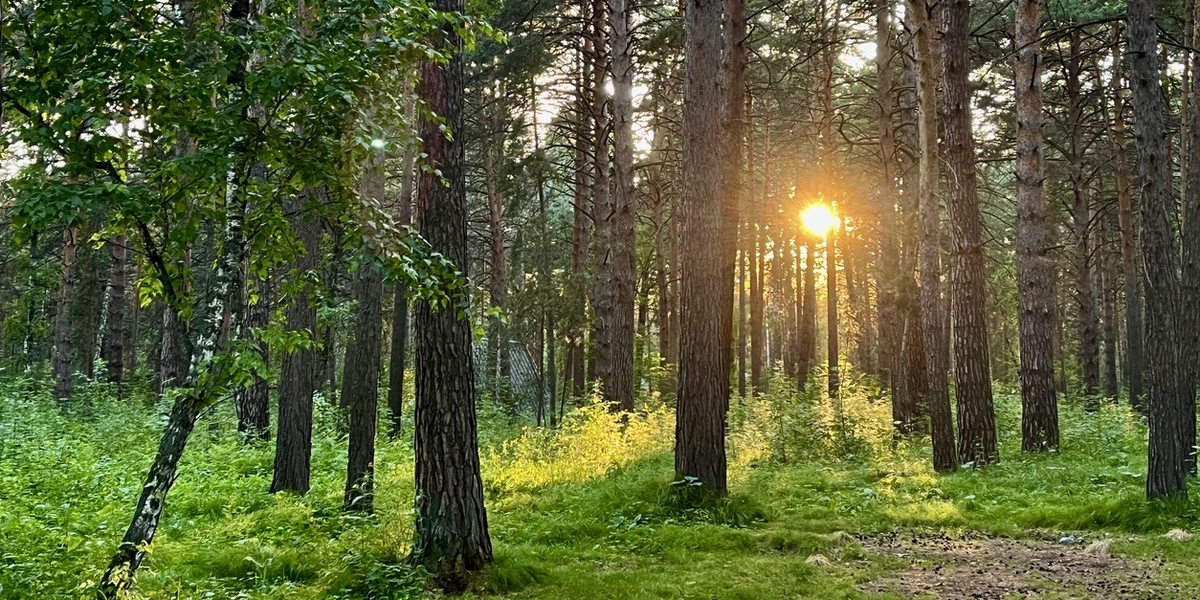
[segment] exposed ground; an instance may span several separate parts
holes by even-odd
[[[957,539],[942,535],[894,534],[863,538],[861,542],[868,553],[889,556],[908,563],[908,567],[861,585],[865,592],[896,592],[907,598],[935,598],[941,600],[1010,600],[1029,598],[1086,598],[1122,600],[1144,600],[1193,597],[1200,592],[1183,593],[1176,587],[1154,582],[1155,565],[1149,562],[1113,556],[1105,546],[1110,540],[1093,546],[1088,540],[1051,541],[969,537]]]

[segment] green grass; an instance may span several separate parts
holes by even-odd
[[[1070,401],[1062,406],[1062,452],[1028,456],[1019,451],[1019,401],[1011,395],[997,396],[1002,462],[941,477],[929,468],[928,439],[893,442],[888,405],[864,382],[851,381],[839,407],[814,392],[801,398],[780,386],[756,401],[736,401],[731,411],[729,500],[685,503],[672,482],[672,412],[655,398],[645,398],[646,411],[625,426],[595,405],[576,411],[561,432],[549,434],[481,408],[485,485],[497,563],[479,578],[466,598],[890,598],[859,591],[857,584],[907,568],[904,560],[870,554],[852,537],[901,530],[1054,539],[1071,532],[1088,538],[1113,537],[1118,555],[1163,562],[1155,576],[1163,585],[1200,585],[1200,540],[1174,543],[1160,537],[1168,528],[1192,528],[1198,503],[1163,505],[1143,501],[1145,427],[1119,406],[1088,415]],[[411,543],[412,465],[411,438],[379,442],[376,516],[363,518],[340,512],[346,445],[328,408],[319,402],[312,491],[304,497],[268,494],[274,448],[269,444],[247,447],[237,443],[229,407],[221,407],[200,425],[185,457],[157,539],[139,577],[137,595],[147,598],[401,599],[429,597],[423,577],[403,564]],[[128,511],[157,441],[163,407],[146,405],[139,397],[119,401],[106,385],[86,389],[72,414],[59,412],[40,383],[12,381],[0,384],[0,598],[85,598],[128,522]],[[829,566],[808,563],[817,553],[831,559]]]

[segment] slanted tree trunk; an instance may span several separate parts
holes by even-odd
[[[938,196],[939,170],[937,120],[936,74],[931,39],[934,34],[930,6],[926,0],[907,0],[907,10],[913,14],[914,27],[913,40],[917,77],[919,148],[920,159],[919,188],[920,252],[919,259],[920,281],[920,308],[926,360],[928,393],[927,400],[931,428],[934,468],[942,473],[957,468],[959,457],[955,446],[953,423],[949,395],[946,341],[944,336],[941,300],[940,211]]]
[[[724,256],[725,244],[713,242],[726,239],[725,227],[737,227],[736,212],[729,214],[730,203],[722,199],[722,135],[730,134],[721,121],[724,99],[720,82],[722,46],[722,2],[718,0],[696,0],[688,5],[685,18],[683,121],[683,166],[684,180],[682,202],[681,354],[676,419],[675,471],[679,477],[694,477],[708,494],[725,495],[727,487],[725,436],[730,387],[729,372],[731,355],[726,335],[732,315],[723,296],[732,295],[732,281],[725,280],[726,262],[732,262],[734,256]],[[745,8],[741,0],[729,0],[728,5],[735,9]]]
[[[1187,388],[1181,349],[1179,260],[1177,254],[1177,241],[1171,221],[1175,206],[1171,181],[1171,159],[1167,149],[1164,119],[1167,112],[1159,78],[1158,27],[1154,19],[1155,0],[1129,0],[1128,5],[1128,51],[1133,92],[1134,126],[1139,154],[1139,179],[1142,192],[1140,205],[1146,317],[1149,441],[1146,489],[1148,498],[1186,497],[1187,459],[1190,449],[1185,447],[1185,413]]]
[[[1057,402],[1054,388],[1052,291],[1053,265],[1047,254],[1041,126],[1043,118],[1040,41],[1040,0],[1020,0],[1017,7],[1016,32],[1016,67],[1015,72],[1017,115],[1017,248],[1021,400],[1022,404],[1022,448],[1029,453],[1056,449],[1059,441]]]
[[[318,384],[316,369],[316,352],[310,348],[298,348],[282,357],[279,389],[278,420],[273,477],[270,489],[272,493],[282,491],[307,492],[310,485],[314,394]],[[306,201],[323,193],[319,190],[307,190],[288,205],[292,216],[292,226],[305,252],[293,262],[295,294],[289,301],[285,314],[285,327],[289,332],[304,332],[310,340],[316,339],[317,313],[312,290],[305,284],[306,275],[317,268],[320,248],[321,226],[315,215],[306,214]]]
[[[478,450],[471,325],[459,308],[466,299],[457,295],[448,307],[437,310],[424,302],[418,304],[415,318],[417,358],[415,437],[416,538],[412,558],[448,587],[463,588],[466,572],[478,570],[493,561],[484,502]],[[428,163],[440,172],[446,184],[433,172],[422,171],[418,187],[418,209],[422,234],[434,251],[440,252],[468,276],[467,212],[463,141],[446,139],[437,123],[426,119],[420,130]],[[434,113],[443,117],[451,131],[461,131],[465,121],[463,112],[464,74],[461,39],[451,30],[443,30],[444,43],[453,54],[446,65],[422,64],[418,95]],[[464,0],[435,0],[435,9],[462,13]]]
[[[54,326],[52,360],[52,369],[55,382],[54,395],[64,409],[73,387],[72,334],[71,304],[77,281],[77,272],[76,268],[79,231],[78,225],[69,225],[64,228],[63,234],[61,278],[56,302]]]
[[[104,320],[105,326],[101,344],[101,357],[105,363],[107,371],[107,380],[111,383],[123,383],[125,379],[125,360],[126,338],[125,316],[129,301],[126,292],[128,238],[118,235],[109,242],[111,260],[107,288],[106,314]]]

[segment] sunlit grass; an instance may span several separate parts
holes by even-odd
[[[777,378],[762,396],[732,401],[729,432],[730,500],[698,504],[682,503],[672,491],[673,410],[655,397],[642,400],[646,410],[623,417],[592,401],[571,413],[557,432],[527,427],[485,407],[481,422],[483,471],[497,564],[479,579],[468,598],[861,598],[855,584],[903,567],[902,561],[866,554],[842,532],[868,535],[901,529],[956,534],[967,532],[1052,539],[1069,532],[1116,538],[1118,554],[1164,559],[1163,580],[1194,585],[1200,568],[1200,542],[1172,543],[1160,537],[1168,528],[1192,526],[1197,504],[1166,506],[1143,501],[1145,426],[1123,407],[1108,406],[1091,415],[1074,402],[1063,403],[1061,452],[1029,456],[1019,451],[1019,400],[1007,394],[996,397],[1003,460],[985,468],[939,476],[931,470],[928,439],[894,440],[887,401],[866,378],[850,375],[837,403],[827,397],[819,374],[803,393]],[[341,512],[345,444],[328,406],[319,403],[312,492],[303,497],[267,494],[274,450],[270,444],[246,447],[236,442],[227,406],[201,425],[186,456],[159,535],[141,574],[137,593],[144,598],[418,598],[426,595],[422,574],[403,564],[412,540],[412,438],[378,442],[376,516],[358,517]],[[0,385],[0,598],[77,598],[86,596],[127,523],[127,512],[161,430],[161,419],[138,399],[117,402],[103,385],[83,392],[90,409],[80,414],[61,415],[40,385],[18,382]],[[817,553],[833,559],[827,567],[806,562]]]

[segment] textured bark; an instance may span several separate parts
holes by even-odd
[[[941,300],[940,211],[938,196],[939,161],[938,156],[936,76],[931,39],[934,33],[930,7],[926,0],[907,0],[907,9],[913,16],[913,40],[917,77],[919,147],[920,161],[919,173],[920,285],[920,308],[926,360],[927,405],[930,417],[934,469],[944,472],[956,469],[959,458],[955,444],[947,374],[947,351],[943,329]]]
[[[179,335],[184,329],[180,327],[178,313],[174,307],[167,305],[163,307],[162,320],[162,338],[158,360],[159,364],[159,372],[158,389],[160,393],[168,389],[179,387],[186,373],[188,357],[186,357],[183,347],[185,342]]]
[[[1042,157],[1042,130],[1043,114],[1040,41],[1040,0],[1018,0],[1016,17],[1016,65],[1015,72],[1017,120],[1017,251],[1020,364],[1019,374],[1022,404],[1022,449],[1028,453],[1056,449],[1059,442],[1057,401],[1054,385],[1053,356],[1053,315],[1051,311],[1053,264],[1047,253],[1046,209]]]
[[[1200,109],[1200,73],[1200,68],[1192,68],[1190,72],[1192,109],[1187,126],[1187,135],[1182,137],[1188,149],[1184,165],[1188,167],[1184,181],[1182,236],[1182,290],[1181,307],[1195,307],[1200,300]],[[1187,468],[1190,473],[1196,473],[1196,393],[1199,382],[1194,368],[1188,370],[1182,410],[1184,419],[1183,443],[1185,447]],[[1181,316],[1183,354],[1181,360],[1184,365],[1196,365],[1200,360],[1200,317],[1195,310],[1186,310]],[[1192,52],[1188,61],[1194,67],[1200,67],[1200,53]],[[1200,16],[1200,2],[1194,8],[1194,16]],[[1196,19],[1194,27],[1200,28],[1200,19]]]
[[[115,600],[133,585],[135,573],[145,556],[147,547],[153,540],[162,515],[167,494],[177,479],[177,467],[199,415],[201,406],[199,397],[190,395],[176,402],[172,410],[156,456],[137,501],[133,518],[99,585],[97,597],[103,600]]]
[[[1171,220],[1175,207],[1171,182],[1171,159],[1167,149],[1164,119],[1167,111],[1159,79],[1158,30],[1154,18],[1154,0],[1130,0],[1128,4],[1128,54],[1130,58],[1135,130],[1139,154],[1139,180],[1142,192],[1140,206],[1146,318],[1149,436],[1147,498],[1186,497],[1187,459],[1190,449],[1184,447],[1185,396],[1187,390],[1181,354],[1179,262]]]
[[[412,558],[449,587],[463,587],[466,572],[480,569],[493,560],[483,496],[478,447],[470,321],[465,317],[465,298],[455,298],[450,306],[436,310],[426,302],[416,305],[416,373],[415,440],[416,536]],[[455,264],[465,277],[468,273],[467,214],[463,143],[456,137],[453,142],[444,136],[436,122],[423,121],[420,133],[429,164],[440,171],[446,183],[429,171],[420,173],[417,202],[422,234],[434,251],[440,252]],[[442,116],[452,131],[463,130],[464,70],[461,39],[451,31],[445,31],[445,43],[454,52],[447,65],[422,64],[418,94],[434,113]],[[465,6],[463,0],[435,0],[436,9],[461,12]]]
[[[1112,139],[1114,154],[1113,174],[1118,204],[1118,222],[1121,238],[1121,254],[1123,281],[1126,348],[1125,364],[1126,384],[1132,406],[1137,410],[1144,412],[1144,389],[1145,355],[1141,261],[1139,257],[1126,133],[1124,102],[1122,95],[1120,25],[1115,22],[1112,29],[1114,75],[1111,79],[1111,89],[1113,100],[1113,115],[1111,121]],[[1107,111],[1107,101],[1103,105]]]
[[[733,293],[738,245],[738,228],[746,185],[748,160],[746,146],[748,135],[747,85],[746,74],[749,61],[746,0],[723,0],[723,47],[722,80],[724,99],[721,158],[720,215],[728,221],[721,223],[720,247],[717,264],[720,270],[718,278],[726,287],[719,292],[719,309],[726,317],[721,321],[724,327],[718,343],[721,347],[722,374],[728,374],[732,361],[734,294]],[[724,385],[723,397],[727,406],[729,395],[728,385]]]
[[[609,210],[600,212],[598,217],[611,221],[605,228],[608,236],[597,273],[597,279],[611,297],[610,313],[596,318],[608,320],[608,343],[597,347],[609,351],[607,356],[598,356],[599,375],[605,400],[613,403],[623,411],[631,411],[634,407],[635,304],[636,288],[635,241],[633,129],[633,57],[631,23],[631,0],[608,0],[612,56],[613,174],[614,178]]]
[[[766,335],[765,318],[764,244],[762,226],[762,204],[764,200],[751,193],[748,201],[750,216],[748,231],[751,239],[749,244],[750,290],[749,344],[750,352],[750,393],[756,395],[764,389],[764,372]],[[763,175],[765,188],[770,133],[768,130],[764,137]]]
[[[945,89],[947,162],[954,176],[950,178],[948,205],[952,233],[951,304],[953,314],[955,390],[959,433],[959,457],[964,463],[985,464],[999,460],[991,383],[985,293],[986,275],[982,235],[982,219],[976,185],[975,157],[972,130],[967,39],[970,26],[970,0],[944,0],[944,83]]]
[[[127,253],[128,241],[125,236],[117,236],[109,242],[111,262],[107,286],[106,314],[104,320],[105,326],[101,344],[101,358],[105,361],[107,372],[107,380],[112,383],[121,383],[125,380],[126,312],[129,302],[126,291],[127,269]]]
[[[62,265],[59,288],[56,301],[52,353],[52,369],[55,382],[54,395],[59,401],[61,406],[65,407],[73,389],[72,334],[71,304],[78,278],[76,266],[78,246],[79,228],[75,225],[69,225],[63,230]]]
[[[732,262],[733,256],[723,256],[726,247],[713,241],[725,239],[727,227],[736,227],[736,214],[725,214],[730,205],[721,198],[722,175],[722,108],[724,101],[720,81],[722,46],[722,0],[695,0],[688,4],[685,17],[683,132],[682,262],[681,353],[676,421],[675,469],[678,476],[696,478],[709,494],[724,495],[727,489],[727,464],[725,447],[726,417],[729,400],[729,371],[731,355],[725,337],[732,314],[725,310],[724,295],[732,295],[732,281],[725,281],[726,262]]]
[[[407,295],[407,285],[402,281],[395,285],[389,358],[388,406],[389,426],[389,436],[394,438],[402,432],[405,369],[407,361],[409,329],[409,309]],[[414,178],[414,151],[410,148],[405,150],[402,160],[401,171],[402,178],[399,201],[398,221],[402,225],[410,225],[412,220],[411,210],[412,204],[412,185]]]
[[[892,58],[892,8],[895,3],[890,0],[880,0],[876,8],[876,67],[877,71],[876,100],[878,106],[881,183],[877,209],[878,239],[878,263],[875,268],[876,296],[876,324],[879,334],[875,360],[883,380],[890,390],[893,403],[893,423],[901,433],[907,433],[916,419],[915,404],[910,397],[900,397],[897,377],[900,370],[901,330],[898,325],[897,289],[902,276],[898,230],[897,195],[896,179],[899,169],[896,163],[896,142],[892,118],[895,109]]]
[[[1087,398],[1087,407],[1092,410],[1098,408],[1099,376],[1099,333],[1094,288],[1090,224],[1091,220],[1090,198],[1084,171],[1083,120],[1084,103],[1081,94],[1080,74],[1081,34],[1079,29],[1072,29],[1069,35],[1069,54],[1066,67],[1066,85],[1068,100],[1068,120],[1070,131],[1066,153],[1070,169],[1073,202],[1071,211],[1073,219],[1075,239],[1075,296],[1078,316],[1077,331],[1079,337],[1078,358],[1080,364],[1084,394]]]
[[[372,257],[364,255],[355,278],[354,293],[357,304],[353,344],[347,345],[342,385],[341,401],[349,410],[349,444],[344,509],[350,511],[372,512],[376,428],[378,413],[378,392],[381,366],[382,336],[382,303],[383,281],[382,272],[372,264]],[[384,195],[383,155],[377,154],[365,162],[359,182],[359,194],[366,198],[382,202]]]
[[[592,83],[592,105],[594,145],[593,159],[595,175],[593,188],[592,211],[594,230],[591,253],[593,272],[591,299],[593,313],[591,366],[588,370],[590,378],[597,380],[603,385],[615,368],[612,363],[615,352],[612,347],[615,312],[615,291],[611,280],[613,267],[612,247],[614,243],[614,213],[611,172],[611,122],[607,109],[609,95],[605,87],[610,48],[607,38],[607,0],[593,0],[592,15],[593,54]],[[604,389],[604,397],[612,400],[613,391]]]
[[[313,397],[318,384],[316,369],[316,353],[310,348],[299,348],[282,357],[279,389],[278,420],[273,478],[270,489],[272,493],[286,490],[305,494],[310,486],[313,416]],[[305,214],[305,199],[314,194],[320,194],[319,190],[309,190],[291,203],[292,225],[305,252],[295,260],[292,267],[297,275],[293,283],[296,290],[285,311],[286,329],[292,332],[305,332],[311,339],[315,338],[317,323],[317,311],[312,292],[305,283],[305,275],[317,268],[320,245],[321,227],[315,216]]]

